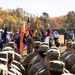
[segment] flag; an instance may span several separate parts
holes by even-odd
[[[15,43],[16,43],[19,55],[20,53],[20,33],[18,37],[19,38],[17,38]]]
[[[7,31],[7,26],[4,30],[4,33],[2,35],[2,43],[5,44],[6,43],[6,39]]]
[[[29,19],[28,17],[27,23],[25,27],[25,30],[26,36],[29,35],[30,25]]]
[[[23,23],[21,27],[20,39],[20,53],[24,52],[23,51],[23,42],[25,31],[25,24]]]
[[[19,54],[23,52],[23,48],[26,47],[26,43],[25,30],[25,25],[23,23],[19,32],[18,38],[17,38],[15,43],[16,43],[18,51]]]
[[[38,28],[38,18],[36,18],[36,22],[35,29],[33,35],[33,36],[37,36],[36,35]]]

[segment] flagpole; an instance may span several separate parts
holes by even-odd
[[[20,50],[22,58],[23,58],[23,42],[25,30],[24,28],[26,27],[24,25],[25,23],[23,18],[22,23],[21,29],[20,40]]]

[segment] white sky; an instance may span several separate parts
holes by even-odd
[[[36,15],[38,12],[38,15],[42,15],[43,12],[47,12],[48,13],[50,17],[55,17],[65,15],[70,11],[75,11],[75,0],[0,0],[0,7],[2,7],[4,9],[16,9],[18,7],[25,9],[24,10],[28,12]]]

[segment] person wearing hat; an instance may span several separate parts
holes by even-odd
[[[41,40],[37,32],[36,32],[34,37],[33,35],[33,41],[41,41]]]
[[[71,51],[73,52],[65,58],[65,61],[64,59],[66,69],[70,71],[71,72],[72,67],[75,63],[75,42],[72,42]]]
[[[66,48],[63,52],[62,51],[60,55],[62,56],[64,53],[70,50],[72,41],[70,41],[66,43]]]
[[[46,55],[45,60],[45,61],[49,66],[49,61],[55,60],[59,60],[60,58],[60,52],[59,51],[54,49],[50,49],[50,50],[43,54]]]
[[[31,61],[30,66],[34,65],[35,64],[41,60],[39,57],[39,55],[36,55]],[[49,44],[45,42],[42,42],[41,45],[47,45],[48,49],[49,48]]]
[[[26,70],[26,74],[27,73],[30,62],[33,58],[34,57],[38,54],[39,49],[41,42],[39,41],[35,41],[33,44],[34,50],[35,51],[31,53],[26,56],[23,61],[23,65]]]
[[[63,61],[64,61],[65,58],[72,53],[72,47],[71,49],[72,43],[72,41],[69,41],[67,44],[67,50],[61,54],[60,60]]]
[[[49,46],[45,45],[41,45],[39,49],[39,54],[38,55],[41,60],[41,61],[32,66],[31,67],[29,71],[29,75],[33,75],[41,68],[47,65],[45,62],[45,57],[44,53],[48,51],[49,50]]]
[[[26,41],[27,39],[27,54],[31,53],[33,50],[33,40],[31,36],[29,35],[28,34]]]
[[[14,51],[18,53],[18,51],[15,43],[14,42],[11,42],[7,43],[7,46],[11,47],[15,50]]]
[[[59,75],[63,74],[63,69],[65,68],[65,64],[61,61],[55,60],[54,61],[50,61],[50,65],[49,68],[50,66],[49,73],[48,75]]]
[[[16,66],[20,69],[21,74],[24,75],[26,74],[26,71],[24,67],[21,62],[22,60],[22,58],[18,53],[14,52],[14,61],[11,63]]]
[[[45,56],[45,61],[47,65],[37,71],[35,75],[47,75],[49,70],[50,62],[50,61],[55,60],[59,60],[60,56],[60,55],[59,51],[54,49],[51,49],[49,50],[43,54],[47,56]]]
[[[50,61],[49,64],[49,69],[47,70],[44,69],[40,71],[41,72],[34,74],[37,75],[59,75],[63,74],[65,66],[65,65],[62,61],[54,60],[52,61]]]

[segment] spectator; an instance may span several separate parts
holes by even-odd
[[[73,40],[74,34],[73,29],[70,33],[70,37],[72,41]]]

